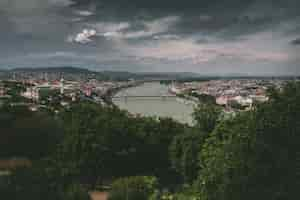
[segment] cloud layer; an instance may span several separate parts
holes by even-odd
[[[155,0],[151,1],[141,0],[26,0],[0,0],[0,26],[5,27],[5,31],[0,32],[0,68],[30,66],[72,65],[100,70],[156,71],[191,71],[206,74],[230,74],[234,73],[255,74],[300,74],[299,60],[300,14],[297,9],[300,5],[299,0],[185,0]]]

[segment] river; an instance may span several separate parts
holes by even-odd
[[[138,86],[125,89],[118,92],[114,97],[122,97],[120,98],[114,98],[113,102],[122,109],[128,110],[131,113],[136,114],[140,114],[144,116],[170,117],[180,122],[185,123],[192,124],[192,119],[193,105],[187,105],[181,100],[175,97],[167,98],[169,97],[158,97],[161,96],[171,95],[168,91],[168,86],[160,84],[159,82],[148,82]],[[151,97],[121,98],[125,96],[158,96],[153,98]]]

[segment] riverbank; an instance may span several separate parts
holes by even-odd
[[[116,95],[119,92],[126,89],[136,87],[146,82],[144,81],[136,81],[123,85],[120,86],[115,88],[109,89],[102,98],[103,98],[104,102],[109,105],[113,105],[112,97]]]

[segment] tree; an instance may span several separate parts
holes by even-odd
[[[48,172],[49,166],[46,166],[44,162],[36,162],[35,165],[29,168],[20,168],[13,170],[7,178],[8,180],[6,184],[0,185],[1,198],[5,199],[16,200],[42,200],[40,199],[49,200],[90,200],[90,197],[87,191],[81,185],[74,183],[64,186],[59,178]]]
[[[193,182],[197,177],[199,169],[198,160],[198,154],[205,140],[205,134],[198,131],[199,130],[194,130],[188,129],[184,134],[178,135],[174,137],[172,144],[171,144],[169,149],[171,162],[172,162],[172,166],[182,177],[185,183],[190,184],[194,183]]]
[[[42,111],[34,112],[30,111],[27,107],[23,106],[5,106],[0,109],[0,157],[4,158],[17,157],[24,157],[32,159],[39,159],[46,156],[55,150],[57,144],[62,137],[62,130],[59,124],[50,113]]]
[[[199,98],[197,99],[201,102],[200,103],[208,104],[212,104],[215,105],[216,103],[216,98],[214,96],[206,94],[199,94],[195,92],[191,91],[190,93],[189,91],[189,95],[194,97]]]
[[[238,200],[243,199],[247,200],[256,199],[297,199],[300,181],[299,172],[299,156],[300,126],[299,122],[300,116],[300,83],[290,83],[281,91],[274,91],[269,102],[260,105],[253,111],[243,113],[232,119],[226,121],[219,124],[206,141],[199,155],[201,168],[197,182],[198,189],[201,195],[201,199],[208,200]]]
[[[143,121],[139,132],[139,136],[143,134],[142,139],[144,141],[144,145],[138,149],[138,153],[140,162],[144,163],[142,168],[147,169],[145,172],[149,175],[153,175],[158,176],[162,184],[173,184],[178,181],[179,175],[171,166],[171,160],[169,156],[169,146],[171,145],[173,138],[184,133],[184,130],[188,128],[181,124],[169,118],[160,118],[159,121],[151,119],[141,118],[139,120]]]
[[[148,118],[140,117],[136,118],[130,117],[128,113],[120,110],[115,107],[104,107],[90,103],[81,103],[74,106],[62,113],[62,118],[65,128],[65,134],[57,153],[56,162],[59,169],[62,169],[62,176],[71,183],[74,179],[78,179],[84,182],[93,185],[115,177],[119,177],[141,175],[155,175],[162,179],[162,181],[168,180],[174,177],[174,170],[172,170],[169,158],[168,148],[174,136],[183,132],[184,126],[170,119],[163,119],[157,120],[153,118]]]
[[[221,108],[213,104],[202,104],[201,102],[195,110],[193,114],[194,119],[197,127],[202,131],[209,133],[213,130],[217,123],[221,112]]]
[[[86,190],[79,184],[73,184],[69,186],[68,186],[66,190],[63,195],[63,200],[91,200],[91,198],[87,190]]]
[[[62,189],[58,187],[58,183],[54,184],[52,183],[43,169],[39,167],[32,167],[30,168],[20,168],[13,171],[9,178],[8,184],[5,186],[5,190],[4,197],[2,196],[4,199],[19,200],[23,199],[38,200],[42,199],[49,200],[58,199],[56,200],[61,200]]]
[[[158,186],[158,182],[156,178],[155,177],[137,176],[136,177],[132,177],[122,178],[117,180],[112,183],[112,188],[109,195],[109,200],[148,200],[150,196],[154,193]]]

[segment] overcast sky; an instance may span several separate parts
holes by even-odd
[[[232,74],[259,75],[300,75],[300,0],[294,0],[131,0],[0,0],[0,69],[20,67],[34,67],[71,66],[88,68],[94,70],[116,70],[138,72],[144,71],[151,72],[194,72],[217,75]]]

